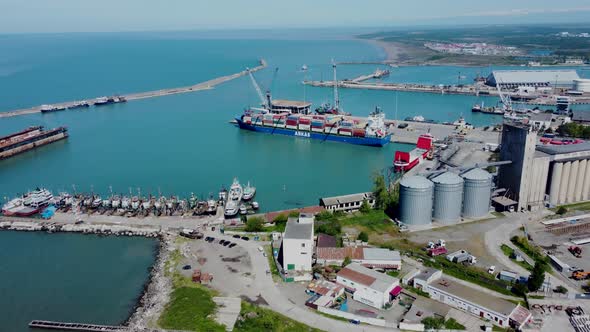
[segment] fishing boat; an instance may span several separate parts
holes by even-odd
[[[242,200],[243,194],[243,189],[237,178],[234,178],[233,182],[230,188],[229,195],[229,200],[239,202]]]
[[[224,210],[224,213],[225,217],[232,217],[236,216],[239,212],[239,206],[237,201],[229,200],[228,200]]]
[[[249,181],[243,191],[243,195],[242,199],[245,201],[249,201],[250,200],[255,196],[256,192],[256,187],[251,186]]]
[[[112,197],[111,204],[112,208],[116,209],[120,207],[121,203],[121,200],[119,196],[117,195],[116,195]]]
[[[247,213],[247,209],[246,205],[242,204],[241,204],[239,208],[239,213],[242,215],[246,215]]]
[[[137,210],[140,206],[139,196],[133,196],[131,200],[131,207],[133,210]]]
[[[217,210],[217,205],[218,207],[217,201],[213,199],[213,195],[210,195],[209,201],[208,199],[207,202],[207,208],[206,212],[209,214],[216,214]]]
[[[36,190],[30,192],[20,197],[15,198],[3,205],[2,209],[2,213],[7,216],[29,216],[39,212],[50,203],[54,196],[46,189],[37,188]]]
[[[227,200],[227,189],[224,188],[226,187],[222,187],[220,190],[218,195],[219,201],[224,202]]]
[[[259,203],[255,201],[253,203],[252,201],[252,205],[251,203],[253,209],[255,210],[259,209]]]

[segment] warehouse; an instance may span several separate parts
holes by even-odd
[[[301,214],[299,218],[287,222],[279,253],[279,262],[283,268],[285,281],[290,281],[311,280],[312,261],[314,240],[314,228],[313,217]]]
[[[372,192],[363,193],[353,194],[332,197],[320,198],[320,206],[325,208],[326,210],[334,212],[335,211],[353,212],[359,210],[363,202],[366,201],[372,207],[374,207],[375,201]]]
[[[574,88],[574,81],[581,79],[575,70],[500,70],[498,71],[493,71],[486,79],[486,85],[495,86],[499,83],[502,88],[512,89],[524,86],[537,87],[554,87],[571,89]]]
[[[532,317],[531,313],[525,308],[505,300],[490,295],[477,290],[469,288],[446,279],[441,278],[433,281],[427,285],[425,291],[430,294],[431,298],[471,314],[490,321],[497,325],[505,328],[510,327],[517,329],[521,329]]]
[[[342,265],[346,257],[350,258],[352,262],[357,263],[369,268],[392,269],[401,269],[401,257],[399,252],[381,248],[353,247],[345,247],[341,248],[333,247],[318,247],[316,250],[316,263],[324,265]]]
[[[399,280],[386,274],[375,271],[356,263],[351,263],[337,273],[337,283],[345,287],[347,291],[353,293],[354,300],[376,308],[381,309],[393,299],[401,293],[402,289],[399,284]]]

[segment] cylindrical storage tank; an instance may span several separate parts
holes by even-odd
[[[438,175],[431,179],[434,184],[433,217],[434,220],[442,223],[454,223],[459,221],[461,217],[461,211],[463,195],[464,180],[457,174],[450,172],[445,172],[445,173]]]
[[[581,92],[590,92],[590,79],[577,79],[573,80],[574,84],[574,88],[573,90]]]
[[[474,168],[462,174],[464,181],[463,218],[478,218],[486,216],[489,212],[491,196],[492,180],[491,174],[479,168]]]
[[[410,176],[402,178],[400,182],[400,195],[399,199],[400,213],[400,221],[409,226],[422,225],[427,225],[431,223],[432,219],[433,190],[434,186],[432,182],[426,178],[421,176]]]

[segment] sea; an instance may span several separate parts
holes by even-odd
[[[323,197],[370,190],[373,176],[388,171],[396,149],[409,150],[413,146],[393,143],[383,149],[270,135],[239,130],[229,122],[247,107],[261,104],[250,77],[246,76],[205,91],[133,101],[126,103],[46,114],[36,114],[0,119],[0,136],[35,125],[49,127],[68,126],[70,138],[0,162],[0,202],[37,187],[46,187],[53,191],[109,193],[153,195],[215,196],[222,186],[229,187],[234,177],[257,188],[257,199],[263,212],[314,205]],[[0,112],[52,103],[189,85],[257,66],[262,57],[269,67],[253,75],[263,91],[270,90],[276,99],[307,100],[316,106],[333,100],[332,89],[304,86],[303,80],[333,80],[331,62],[363,61],[370,62],[385,60],[386,54],[379,47],[351,37],[350,33],[307,31],[286,33],[258,31],[248,33],[164,32],[124,33],[0,35]],[[1,233],[1,270],[12,272],[0,274],[0,312],[13,311],[11,331],[18,331],[24,321],[41,318],[116,323],[128,314],[153,258],[149,255],[138,260],[127,261],[124,254],[133,248],[141,254],[152,251],[153,243],[138,239],[101,239],[77,235],[57,235]],[[391,120],[419,115],[438,121],[453,121],[462,116],[469,122],[477,126],[499,123],[502,117],[470,112],[474,103],[496,104],[497,98],[382,91],[340,89],[340,100],[344,111],[363,116],[380,107]],[[393,68],[387,81],[436,84],[470,83],[477,75],[487,76],[491,70],[505,67],[414,66]],[[338,65],[338,79],[352,78],[384,66],[368,65]]]

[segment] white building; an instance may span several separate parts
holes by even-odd
[[[331,197],[323,198],[320,199],[320,206],[324,207],[327,210],[332,212],[337,211],[351,212],[358,211],[365,200],[368,202],[369,206],[374,207],[375,200],[371,191],[366,193],[362,193]]]
[[[420,272],[420,273],[413,277],[413,287],[424,290],[426,289],[429,283],[433,282],[433,281],[442,277],[442,272],[443,271],[430,268],[427,268],[421,271]]]
[[[291,220],[287,222],[279,254],[279,261],[283,267],[284,275],[286,281],[292,281],[311,280],[312,261],[314,238],[314,219],[302,213],[299,218],[295,220]]]
[[[429,294],[431,298],[481,318],[486,319],[501,327],[512,327],[520,330],[532,317],[531,313],[525,308],[502,299],[493,296],[475,289],[470,288],[463,285],[457,284],[450,280],[439,278],[429,283],[424,290]]]
[[[353,293],[354,300],[376,308],[381,309],[400,293],[402,289],[399,283],[399,279],[390,276],[386,274],[375,271],[356,263],[351,263],[338,272],[336,282],[345,287],[347,291]]]

